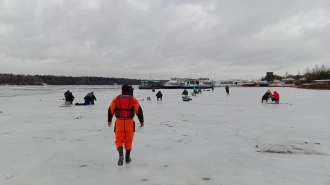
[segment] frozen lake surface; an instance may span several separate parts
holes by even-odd
[[[57,185],[61,184],[76,185],[107,185],[111,184],[136,185],[170,185],[200,185],[204,184],[241,185],[285,185],[330,185],[330,117],[329,113],[330,91],[320,91],[289,88],[269,88],[273,91],[277,90],[280,94],[282,104],[261,104],[261,97],[268,88],[230,88],[230,95],[225,95],[225,88],[217,88],[213,91],[205,91],[189,102],[183,102],[181,98],[181,90],[163,90],[163,101],[156,101],[155,93],[150,90],[139,90],[135,87],[134,96],[139,100],[145,116],[145,127],[136,131],[134,139],[131,164],[117,165],[118,155],[115,147],[113,128],[107,127],[107,111],[112,99],[121,93],[120,86],[42,86],[38,87],[18,86],[0,86],[0,185]],[[94,91],[97,100],[94,106],[59,107],[63,104],[63,93],[69,89],[76,98],[74,102],[83,102],[83,98],[89,91]],[[151,97],[151,101],[147,101],[147,97]]]

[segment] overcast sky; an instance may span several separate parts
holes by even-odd
[[[276,74],[283,75],[287,71],[293,74],[302,73],[307,66],[312,67],[316,64],[330,65],[330,0],[324,0],[183,0],[156,0],[152,1],[124,0],[0,0],[0,73],[29,74],[42,74],[84,76],[122,77],[144,79],[150,77],[154,79],[167,79],[171,77],[208,77],[215,80],[239,78],[244,79],[255,79],[265,75],[267,71],[272,71]]]

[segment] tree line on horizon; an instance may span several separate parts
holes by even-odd
[[[329,66],[325,66],[324,64],[320,65],[315,65],[313,68],[307,67],[302,75],[299,70],[296,75],[290,74],[287,72],[282,76],[274,74],[274,79],[279,80],[290,78],[295,79],[293,80],[297,83],[296,84],[306,83],[310,83],[314,81],[315,80],[319,80],[330,79],[330,70]],[[265,80],[267,78],[263,77],[262,76],[261,80]]]
[[[0,84],[13,85],[41,85],[45,84],[50,85],[111,85],[118,84],[120,85],[125,84],[136,85],[140,85],[140,79],[135,79],[107,77],[96,77],[84,76],[78,77],[66,76],[44,75],[32,75],[16,74],[18,75],[12,74],[0,73]]]
[[[136,85],[141,85],[140,79],[117,78],[111,77],[95,77],[84,76],[78,77],[66,76],[44,75],[29,75],[19,74],[15,75],[15,74],[0,73],[0,85],[41,85],[45,84],[50,85],[112,85],[117,84],[121,85],[125,84]],[[329,66],[321,65],[315,65],[313,68],[307,67],[302,75],[299,70],[297,75],[292,75],[287,72],[282,76],[274,74],[274,79],[279,80],[286,78],[292,78],[297,84],[314,82],[312,81],[317,80],[330,79],[330,70]],[[161,85],[168,80],[160,80]],[[261,80],[265,80],[265,77],[262,77]]]

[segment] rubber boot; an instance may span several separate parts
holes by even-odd
[[[123,147],[121,146],[122,147],[118,147],[117,150],[119,154],[118,165],[121,166],[123,165]]]
[[[130,154],[131,150],[126,150],[125,157],[125,161],[126,163],[130,163],[131,161]]]

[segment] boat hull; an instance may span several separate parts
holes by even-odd
[[[221,84],[216,87],[227,87],[225,86],[234,87],[241,87],[244,85],[240,85],[226,84]]]
[[[163,89],[160,87],[138,87],[138,89]]]
[[[198,88],[205,89],[210,89],[213,87],[211,86],[182,86],[181,89],[195,89],[193,88],[200,89]]]
[[[193,88],[200,89],[198,88],[205,89],[210,89],[213,87],[203,86],[180,86],[182,87],[178,86],[162,86],[162,89],[195,89]]]
[[[256,87],[256,84],[243,84],[242,87]]]
[[[243,84],[242,87],[269,87],[269,84]]]
[[[179,86],[163,86],[160,88],[165,89],[181,89],[181,87]]]

